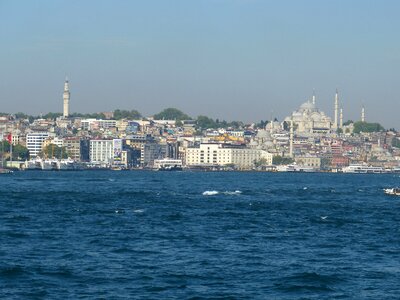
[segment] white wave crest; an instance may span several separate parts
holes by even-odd
[[[238,195],[242,193],[240,190],[235,190],[237,191],[225,191],[224,194],[227,195]]]
[[[234,190],[236,191],[229,191],[221,192],[221,194],[228,195],[239,195],[243,192],[239,190]],[[220,194],[220,192],[215,190],[211,190],[213,191],[206,191],[202,193],[205,196],[211,196]]]
[[[210,196],[219,194],[219,192],[217,191],[207,191],[203,192],[203,195],[206,196]]]

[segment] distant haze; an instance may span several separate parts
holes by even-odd
[[[281,120],[311,97],[315,88],[319,108],[332,117],[335,88],[338,88],[345,119],[359,120],[362,104],[366,110],[366,120],[399,129],[400,88],[400,17],[400,1],[392,0],[281,1],[257,0],[197,0],[93,1],[47,0],[24,1],[2,0],[0,6],[0,111],[35,114],[62,111],[62,94],[64,79],[68,75],[71,91],[70,112],[98,112],[118,109],[136,109],[144,115],[152,115],[167,107],[175,107],[192,116],[207,115],[214,118],[255,122],[276,117]]]

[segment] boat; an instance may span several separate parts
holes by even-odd
[[[0,168],[0,174],[9,174],[14,172],[12,170]]]
[[[384,193],[388,195],[400,196],[400,188],[386,188],[388,189],[384,189]]]
[[[62,159],[58,161],[57,166],[60,171],[69,170],[73,170],[77,169],[77,163],[73,160],[70,158],[66,159]]]
[[[59,159],[46,159],[44,160],[39,157],[38,157],[36,158],[35,158],[25,162],[25,169],[28,170],[58,170],[62,171],[73,170],[80,170],[85,168],[82,164],[75,161],[70,158],[58,160]]]
[[[25,169],[28,170],[42,170],[43,168],[43,160],[39,157],[37,157],[35,158],[25,162]]]
[[[178,159],[174,159],[164,158],[165,159],[160,159],[154,160],[154,169],[161,171],[181,171],[182,169],[182,160]]]
[[[376,174],[386,173],[387,171],[382,167],[378,167],[370,166],[363,164],[351,164],[348,166],[343,168],[342,171],[344,173],[356,173],[365,174],[369,173]]]
[[[315,168],[307,166],[303,166],[295,164],[290,164],[288,165],[280,165],[276,167],[276,171],[281,172],[316,172],[317,170]]]
[[[400,173],[400,167],[394,167],[392,170],[393,173]]]
[[[46,170],[58,170],[58,160],[54,159],[47,159],[43,161],[43,168],[41,169]]]

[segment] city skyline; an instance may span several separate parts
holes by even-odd
[[[333,116],[335,88],[339,91],[344,120],[361,120],[361,107],[365,107],[366,121],[381,123],[386,128],[400,128],[397,115],[399,92],[395,89],[399,76],[399,41],[393,38],[400,23],[395,14],[400,5],[395,1],[384,1],[377,4],[372,1],[361,1],[326,3],[311,1],[275,3],[271,1],[210,1],[192,3],[152,1],[144,3],[138,1],[96,2],[79,3],[40,1],[23,5],[10,1],[0,2],[1,36],[6,46],[0,50],[3,69],[0,73],[0,93],[1,111],[35,114],[50,112],[62,112],[62,83],[66,75],[71,79],[71,93],[70,112],[98,112],[116,109],[136,109],[144,115],[152,115],[167,107],[175,107],[194,117],[205,115],[215,118],[251,122],[270,119],[272,115],[281,121],[304,102],[312,97],[314,88],[317,98],[317,106],[329,116]]]

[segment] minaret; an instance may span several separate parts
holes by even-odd
[[[316,103],[316,101],[315,90],[313,90],[312,103],[314,106]]]
[[[343,127],[343,108],[341,108],[340,111],[340,122],[339,125],[340,123],[339,128],[342,129]]]
[[[365,122],[365,110],[364,106],[362,106],[361,115],[361,122]]]
[[[335,98],[334,113],[334,129],[337,129],[338,127],[338,110],[339,102],[338,95],[338,91],[336,90]]]
[[[270,126],[270,134],[273,134],[273,119],[272,114],[271,112]]]
[[[69,86],[69,82],[67,78],[66,78],[64,86],[63,99],[63,117],[66,118],[69,116],[69,101],[70,97]]]
[[[289,153],[290,157],[293,157],[293,134],[294,136],[293,129],[293,120],[290,120],[290,138]]]

